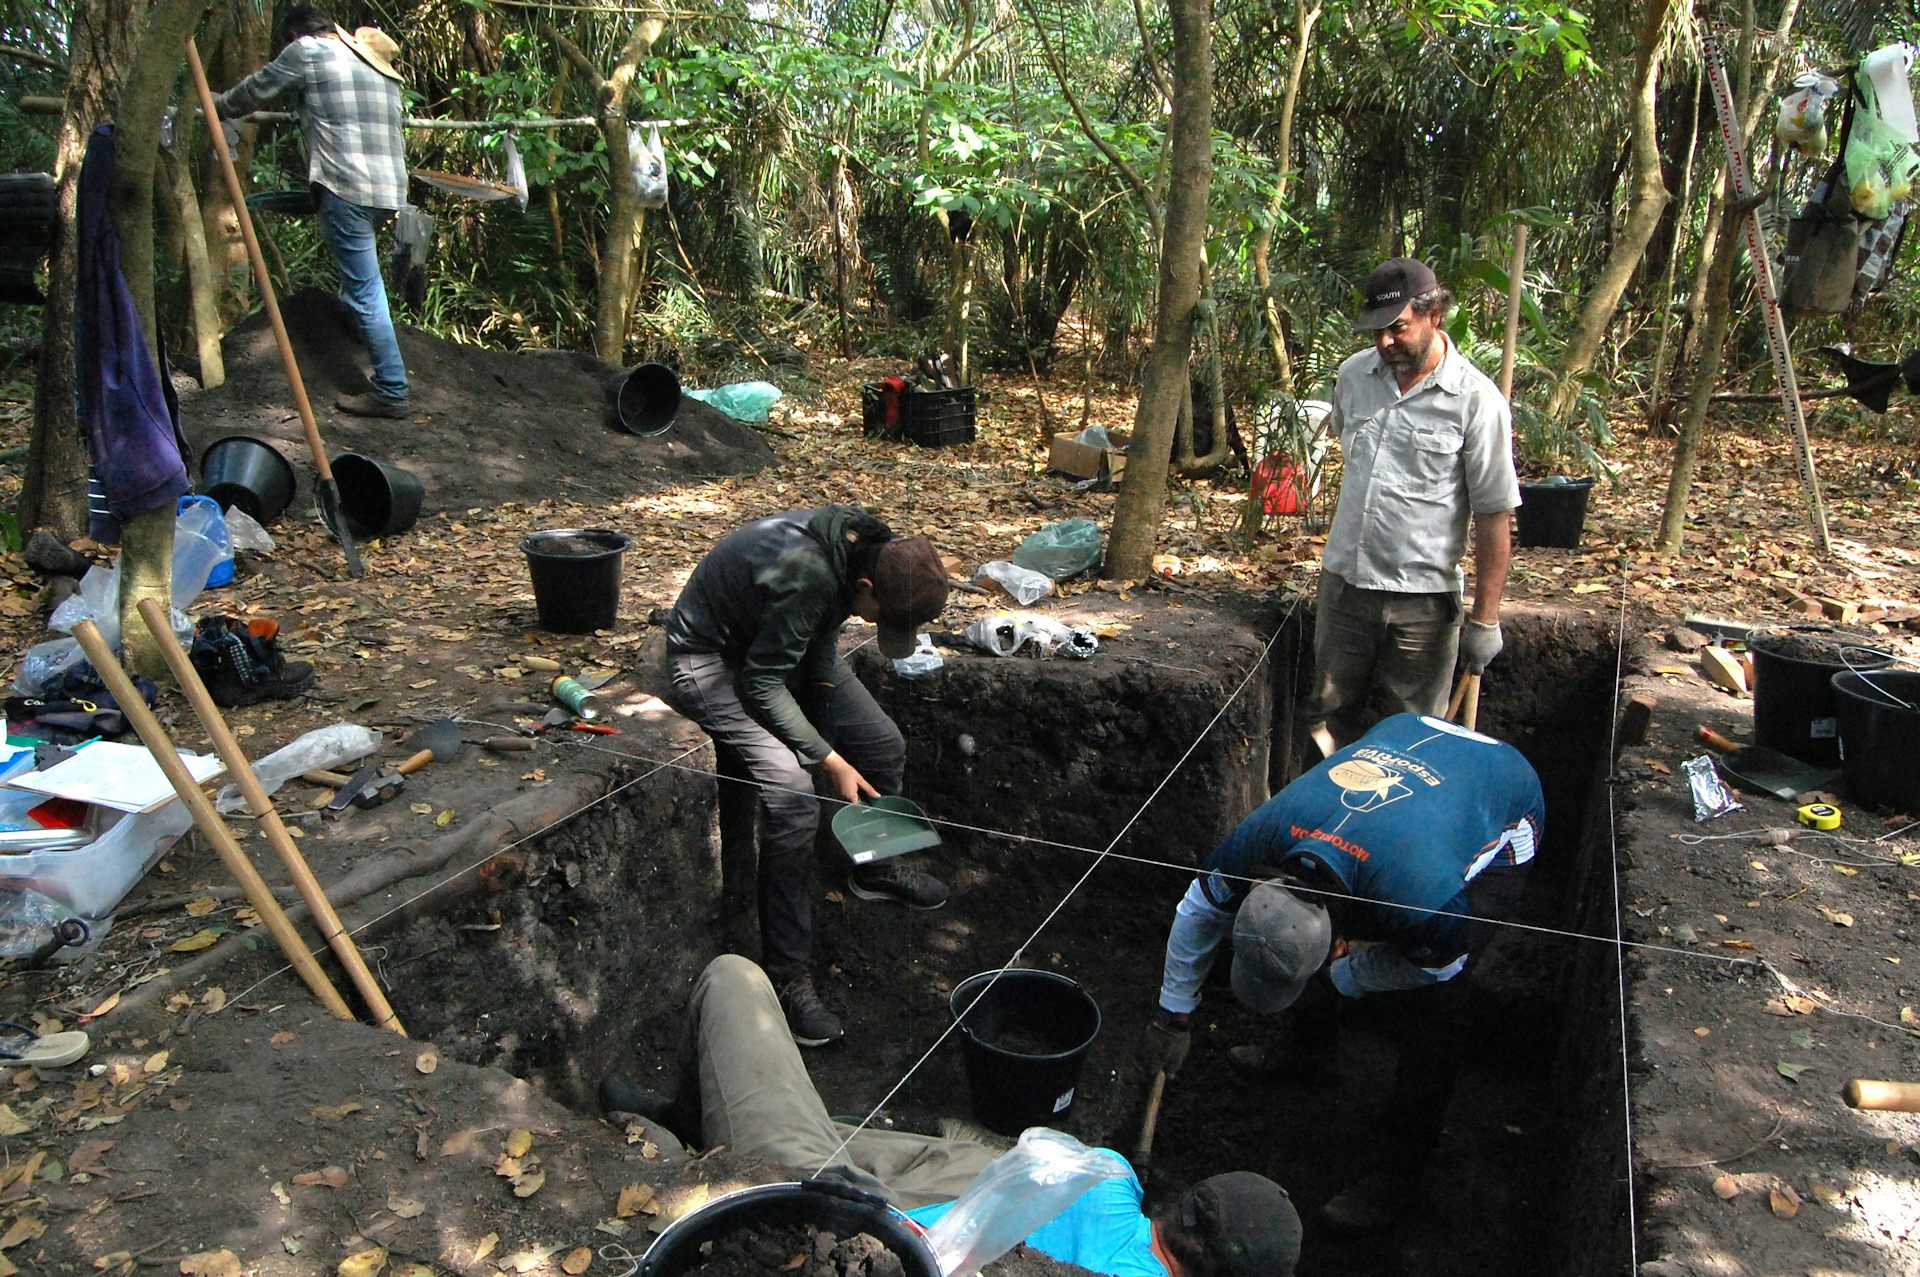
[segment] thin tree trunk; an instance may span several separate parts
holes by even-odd
[[[1738,255],[1737,222],[1745,213],[1730,204],[1722,214],[1720,232],[1716,238],[1728,247],[1713,259],[1706,286],[1706,321],[1697,341],[1689,400],[1680,427],[1656,541],[1656,551],[1668,556],[1679,552],[1684,539],[1686,506],[1709,405],[1720,373],[1730,313],[1730,298],[1734,261]]]
[[[1552,418],[1567,415],[1579,390],[1579,378],[1592,367],[1620,301],[1638,267],[1669,197],[1662,178],[1657,133],[1657,98],[1662,30],[1675,0],[1647,0],[1637,38],[1630,146],[1633,175],[1627,218],[1581,310],[1559,365],[1559,379],[1544,409]]]
[[[1267,212],[1267,221],[1259,229],[1250,248],[1256,286],[1261,298],[1269,345],[1275,364],[1277,385],[1284,394],[1294,394],[1293,373],[1277,298],[1273,293],[1269,256],[1277,222],[1285,207],[1292,165],[1292,129],[1299,93],[1303,83],[1311,32],[1324,10],[1319,1],[1298,0],[1295,11],[1294,45],[1278,123],[1279,142],[1276,160],[1278,174]]]
[[[1169,133],[1171,160],[1161,252],[1154,347],[1145,371],[1130,451],[1129,467],[1116,503],[1104,574],[1118,579],[1140,579],[1148,575],[1164,505],[1170,455],[1181,402],[1188,392],[1188,369],[1195,310],[1200,294],[1211,175],[1212,105],[1211,0],[1170,0],[1173,96]]]
[[[181,155],[169,152],[162,155],[163,174],[179,221],[189,305],[189,316],[195,344],[198,378],[203,388],[212,389],[225,383],[218,305],[199,206],[192,184],[189,169]]]
[[[970,346],[971,302],[973,287],[973,256],[969,240],[956,238],[951,241],[948,331],[947,345],[955,360],[959,385],[970,385]],[[1032,364],[1032,347],[1028,342],[1029,363]]]

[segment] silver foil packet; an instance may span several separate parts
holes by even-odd
[[[1683,769],[1689,781],[1693,802],[1695,820],[1704,822],[1744,808],[1720,776],[1711,755],[1704,754],[1683,763]]]

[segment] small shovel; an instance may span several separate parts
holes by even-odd
[[[409,775],[434,761],[447,762],[457,754],[463,741],[461,728],[453,718],[443,718],[427,725],[411,736],[405,743],[405,747],[414,751],[407,759],[395,766],[394,771],[402,776]]]
[[[1793,802],[1801,794],[1829,790],[1839,781],[1840,770],[1817,767],[1765,746],[1742,746],[1702,724],[1697,733],[1699,741],[1722,754],[1721,768],[1734,786],[1747,792]]]

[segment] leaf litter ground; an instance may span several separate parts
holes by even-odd
[[[1852,1113],[1835,1096],[1847,1076],[1916,1077],[1913,931],[1920,846],[1906,822],[1852,809],[1837,838],[1768,842],[1792,811],[1764,798],[1715,823],[1694,823],[1680,769],[1701,721],[1746,739],[1750,701],[1716,687],[1663,639],[1686,614],[1781,622],[1806,598],[1863,606],[1873,641],[1911,655],[1920,581],[1920,496],[1906,466],[1913,424],[1899,407],[1892,433],[1831,413],[1814,422],[1835,553],[1816,555],[1789,449],[1778,432],[1726,424],[1709,440],[1692,499],[1686,551],[1669,559],[1652,551],[1668,441],[1624,431],[1621,484],[1596,487],[1582,548],[1517,555],[1509,611],[1618,628],[1628,690],[1659,699],[1648,742],[1622,750],[1615,779],[1624,934],[1650,946],[1627,961],[1642,1257],[1651,1273],[1920,1270],[1920,1193],[1913,1184],[1920,1118]],[[644,1223],[690,1180],[669,1152],[583,1117],[495,1069],[396,1038],[378,1048],[324,1016],[290,977],[244,986],[199,947],[257,935],[257,921],[193,837],[136,887],[101,952],[81,965],[8,975],[5,1009],[48,1030],[84,1024],[96,1045],[79,1066],[6,1079],[0,1272],[622,1272],[601,1245],[644,1245]],[[845,500],[875,507],[898,529],[927,530],[963,566],[1003,557],[1040,525],[1081,514],[1110,523],[1112,494],[1075,491],[1044,473],[1046,436],[1062,422],[1130,426],[1127,391],[987,375],[976,444],[930,451],[861,436],[858,384],[897,368],[881,361],[822,362],[818,389],[784,402],[766,433],[701,416],[675,440],[643,441],[607,429],[599,389],[608,370],[573,356],[473,352],[405,334],[421,393],[416,421],[355,424],[321,409],[328,442],[415,469],[429,480],[426,512],[412,531],[364,548],[370,573],[351,582],[303,495],[218,608],[281,619],[290,655],[319,669],[311,697],[234,712],[236,730],[256,757],[316,725],[349,717],[402,736],[441,713],[478,714],[493,702],[545,700],[541,657],[584,672],[634,671],[662,608],[706,545],[741,521],[779,508]],[[305,812],[314,792],[291,785],[281,799],[322,882],[354,883],[529,795],[562,810],[599,792],[555,753],[499,759],[469,749],[435,785],[335,832]],[[1117,606],[1152,596],[1225,611],[1283,590],[1310,591],[1321,543],[1296,520],[1274,519],[1251,552],[1237,538],[1242,496],[1230,486],[1175,480],[1160,537],[1162,580],[1079,584]],[[536,528],[614,526],[633,537],[616,628],[576,639],[538,632],[520,537]],[[295,423],[257,325],[229,339],[235,383],[185,404],[195,444],[235,431],[281,439],[305,482]],[[15,555],[7,561],[0,628],[17,654],[42,637],[37,579]],[[326,305],[289,306],[306,337],[316,404],[358,388],[345,361],[325,354]],[[1352,1271],[1386,1271],[1400,1257],[1390,1241],[1369,1251],[1318,1253]],[[8,403],[0,444],[25,441],[24,403]],[[164,713],[184,743],[202,743],[189,715],[169,698]],[[958,625],[1005,601],[960,594]],[[1494,665],[1486,694],[1526,677]]]

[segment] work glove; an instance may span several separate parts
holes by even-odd
[[[1165,1014],[1158,1014],[1149,1022],[1143,1042],[1142,1056],[1150,1072],[1165,1073],[1169,1078],[1176,1077],[1191,1047],[1191,1032],[1185,1016],[1174,1018]]]
[[[1468,673],[1477,675],[1483,673],[1486,667],[1500,652],[1504,644],[1500,622],[1485,623],[1469,620],[1463,628],[1459,643],[1460,662]]]
[[[230,155],[236,155],[240,146],[241,136],[238,125],[232,121],[223,119],[220,123],[221,131]]]

